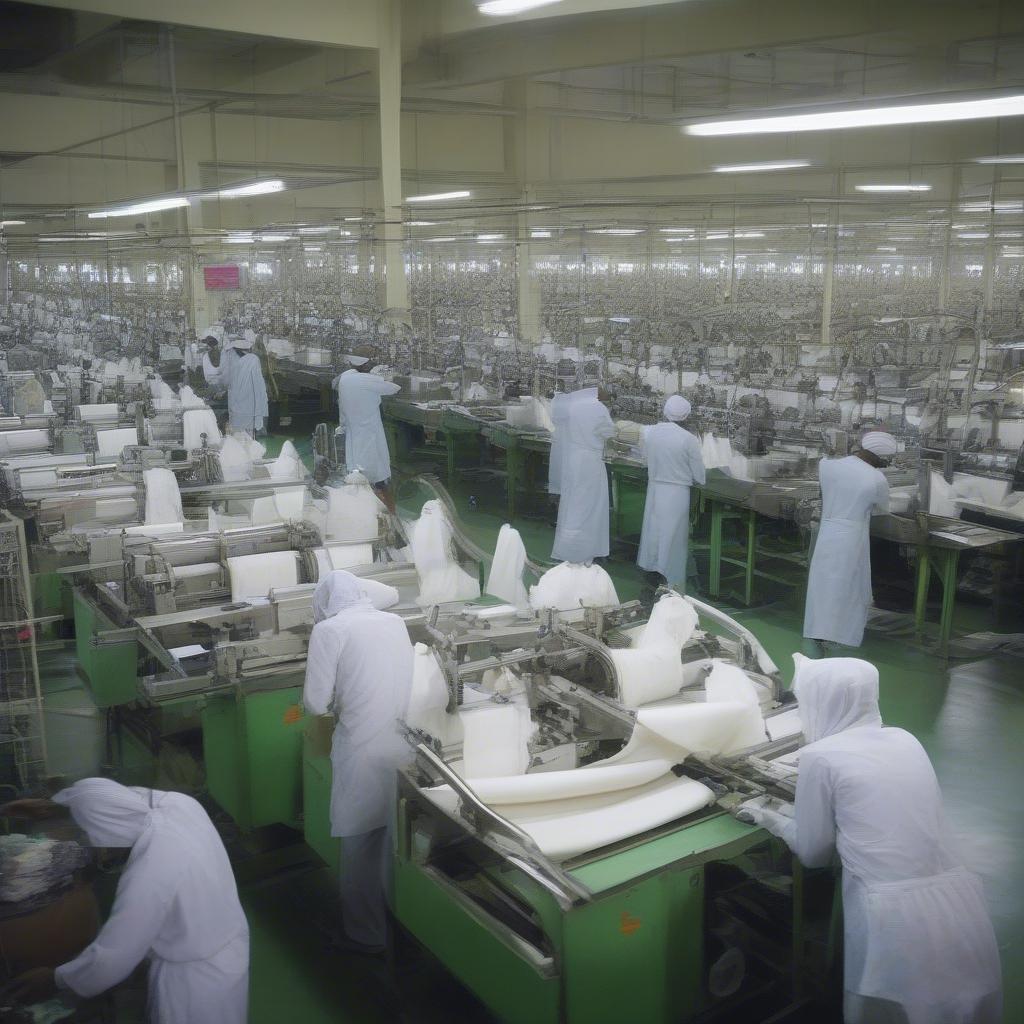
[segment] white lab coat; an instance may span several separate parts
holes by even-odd
[[[648,482],[642,531],[637,561],[640,568],[662,574],[670,585],[685,583],[687,566],[690,495],[690,485],[705,483],[705,472],[699,439],[676,422],[664,422],[646,429],[644,435],[644,450],[648,473]]]
[[[241,359],[241,353],[232,347],[221,348],[220,364],[218,369],[220,381],[220,388],[227,389],[230,385],[231,377],[233,369],[237,366]]]
[[[561,495],[562,463],[564,450],[565,423],[567,394],[559,392],[552,397],[550,408],[550,413],[553,426],[549,461],[548,492],[552,495]]]
[[[797,656],[796,688],[807,745],[801,749],[794,819],[773,815],[764,825],[785,839],[802,863],[810,867],[827,865],[837,850],[843,870],[845,1020],[850,1024],[874,1024],[897,1003],[907,1024],[998,1024],[1001,1016],[1001,982],[998,949],[978,878],[963,867],[950,842],[939,785],[925,751],[913,736],[901,729],[882,727],[877,701],[879,675],[872,665],[853,658],[810,660]]]
[[[822,459],[819,468],[822,496],[822,516],[810,565],[803,632],[804,637],[835,642],[855,647],[861,644],[871,600],[870,515],[887,512],[889,507],[889,488],[884,475],[855,455],[835,460]]]
[[[223,390],[224,386],[221,367],[214,365],[208,352],[205,352],[202,357],[202,367],[204,379],[208,387],[213,391],[218,391]]]
[[[245,353],[231,367],[228,379],[228,418],[232,430],[243,431],[252,435],[263,428],[268,412],[268,398],[259,358],[254,353]]]
[[[614,424],[607,409],[597,398],[597,388],[591,388],[571,393],[565,400],[564,438],[561,456],[561,493],[552,556],[554,560],[585,564],[609,553],[609,483],[603,456],[606,440],[615,434]]]
[[[404,621],[396,615],[375,609],[370,601],[359,592],[357,600],[315,625],[309,641],[303,702],[312,714],[321,715],[333,712],[336,718],[331,754],[333,777],[331,800],[331,835],[344,837],[364,834],[386,825],[397,767],[409,757],[409,747],[397,731],[397,721],[405,712],[412,686],[413,648]]]
[[[382,397],[395,394],[400,390],[400,386],[371,373],[362,373],[354,369],[348,369],[337,378],[340,427],[345,431],[345,458],[348,471],[359,470],[373,485],[386,481],[391,477],[390,457],[380,411]]]
[[[148,1018],[152,1024],[246,1024],[248,999],[249,935],[229,860],[219,836],[205,811],[195,800],[182,794],[124,787],[108,779],[85,779],[56,795],[55,800],[67,806],[94,846],[131,847],[131,854],[119,881],[113,908],[95,941],[73,960],[56,968],[56,983],[87,999],[123,981],[143,959],[149,958]]]

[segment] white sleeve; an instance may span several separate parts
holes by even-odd
[[[151,877],[154,872],[133,870],[131,860],[119,884],[110,916],[95,939],[78,957],[58,967],[54,973],[57,983],[83,998],[92,998],[126,979],[150,952],[171,908],[174,893],[173,867],[167,864],[159,879]],[[148,853],[144,845],[154,840],[143,836],[132,851],[132,859],[143,859]]]
[[[307,657],[303,697],[303,705],[312,715],[324,715],[330,713],[335,697],[337,668],[342,646],[341,637],[325,621],[315,625],[310,635]]]
[[[888,483],[883,474],[879,473],[880,479],[877,488],[872,514],[882,514],[889,513],[890,509],[890,491]]]
[[[595,427],[595,435],[600,438],[606,440],[614,436],[616,431],[614,422],[606,407],[602,406],[603,415]]]
[[[830,864],[835,847],[836,835],[832,780],[829,765],[826,758],[803,754],[801,758],[795,797],[795,817],[783,830],[782,837],[805,867],[822,867]]]
[[[383,396],[389,396],[398,393],[401,389],[400,385],[371,373],[369,374],[364,374],[365,381],[369,389]]]
[[[695,437],[688,447],[688,458],[692,481],[695,484],[702,485],[706,483],[706,475],[702,455],[700,441]]]

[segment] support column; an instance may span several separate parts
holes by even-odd
[[[826,230],[826,243],[823,267],[823,284],[820,341],[821,345],[828,347],[831,343],[831,322],[833,298],[834,268],[837,236],[837,231],[834,216],[830,211],[828,226]]]
[[[944,242],[938,301],[938,308],[940,312],[946,312],[949,298],[951,275],[952,241],[952,225],[956,218],[957,207],[961,185],[961,170],[959,166],[954,166],[952,174],[951,193]]]
[[[402,221],[401,125],[401,0],[378,0],[380,157],[382,200],[384,219],[382,230],[385,275],[384,302],[386,310],[407,312],[409,308],[408,288],[404,263],[404,229]]]
[[[518,335],[521,341],[531,345],[539,343],[542,331],[541,306],[537,282],[532,272],[531,235],[530,216],[523,211],[517,215],[516,226],[517,242],[515,248],[516,270]],[[528,206],[532,201],[533,190],[528,187],[523,192],[523,205]]]

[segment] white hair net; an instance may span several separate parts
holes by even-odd
[[[54,802],[67,806],[75,822],[85,832],[92,846],[116,848],[133,846],[152,822],[151,790],[126,787],[110,779],[94,777],[82,780],[54,795]]]
[[[339,613],[349,607],[368,600],[358,578],[346,570],[334,570],[319,583],[314,592],[312,602],[314,623],[318,623]]]
[[[678,394],[674,394],[668,398],[664,406],[664,415],[667,420],[681,422],[689,417],[691,410],[691,403],[686,399]]]
[[[862,659],[848,658],[809,659],[800,654],[793,654],[796,671],[793,687],[799,703],[799,711],[805,739],[810,743],[852,728],[867,726],[881,727],[882,723],[878,702],[879,696],[879,676],[876,667]]]
[[[869,451],[881,458],[891,458],[898,450],[897,442],[893,436],[885,432],[876,431],[865,434],[861,441],[861,447],[865,450]]]

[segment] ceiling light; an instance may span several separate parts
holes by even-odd
[[[293,236],[286,234],[263,234],[260,238],[260,242],[282,242],[291,240]]]
[[[24,226],[26,222],[21,220],[4,220],[0,222],[0,228],[3,228],[11,226]]]
[[[1020,238],[1024,236],[1021,232],[997,232],[995,237],[1000,239],[1015,238]]]
[[[862,192],[883,193],[899,193],[926,192],[931,190],[931,184],[916,183],[914,184],[870,184],[856,185],[855,189]]]
[[[553,233],[549,230],[531,230],[530,237],[535,239],[544,238],[551,238]]]
[[[705,237],[708,240],[720,240],[729,238],[730,234],[727,232],[716,232],[712,233],[707,233]]]
[[[734,231],[734,237],[739,238],[744,238],[748,239],[753,238],[761,238],[765,237],[763,232],[751,231]]]
[[[719,136],[827,130],[957,121],[1012,116],[1024,114],[1024,95],[1018,94],[974,100],[868,107],[825,112],[769,116],[699,123],[685,126],[687,134],[701,136]]]
[[[658,230],[662,233],[669,234],[677,234],[692,233],[695,229],[688,227],[681,227],[675,228],[669,227],[671,228],[662,228]]]
[[[88,219],[102,219],[110,217],[130,216],[156,212],[188,206],[190,201],[187,197],[179,196],[173,196],[133,204],[121,207],[87,213]]]
[[[267,180],[240,186],[234,186],[218,190],[217,194],[221,197],[227,198],[252,196],[275,193],[285,190],[285,183],[280,180]]]
[[[312,246],[308,245],[304,247],[304,251],[309,252],[322,252],[323,250],[322,246]]]
[[[981,164],[991,165],[1008,164],[1024,164],[1024,154],[1018,154],[1016,155],[1001,155],[976,158],[974,162]]]
[[[972,232],[970,233],[960,233],[956,236],[960,239],[984,239],[988,238],[988,232]]]
[[[877,249],[881,252],[896,252],[898,248],[894,247],[882,246],[878,246]]]
[[[786,170],[810,167],[810,160],[792,160],[790,161],[780,161],[716,166],[712,169],[718,173],[737,173]]]
[[[592,233],[596,233],[612,235],[627,236],[636,235],[641,233],[643,229],[621,228],[606,228],[602,229],[589,229]]]
[[[428,221],[424,220],[416,220],[407,222],[409,226],[434,226],[437,222]]]
[[[40,237],[38,241],[45,242],[76,242],[99,241],[99,239],[92,239],[81,237],[62,237],[51,236],[47,237]]]
[[[364,219],[360,216],[356,216],[354,217],[348,217],[344,218],[344,222],[359,222]]]
[[[560,2],[562,0],[488,0],[478,4],[478,10],[482,15],[501,16],[516,14]]]
[[[676,243],[680,243],[686,241],[693,241],[692,237],[667,237],[664,241],[670,244]]]
[[[960,212],[997,213],[1018,213],[1024,211],[1024,201],[1014,201],[1002,200],[996,201],[987,200],[963,203],[959,206]]]
[[[450,192],[431,194],[426,194],[406,197],[405,202],[410,203],[439,201],[448,200],[470,198],[471,192],[463,190]]]
[[[425,241],[432,242],[453,242],[458,240],[455,236],[445,236],[443,237],[437,237],[425,239]]]
[[[495,241],[504,239],[504,234],[498,233],[489,233],[487,234],[481,234],[477,235],[477,241]]]
[[[298,234],[303,235],[317,235],[326,234],[335,229],[329,226],[319,226],[317,227],[303,227],[298,229]]]

